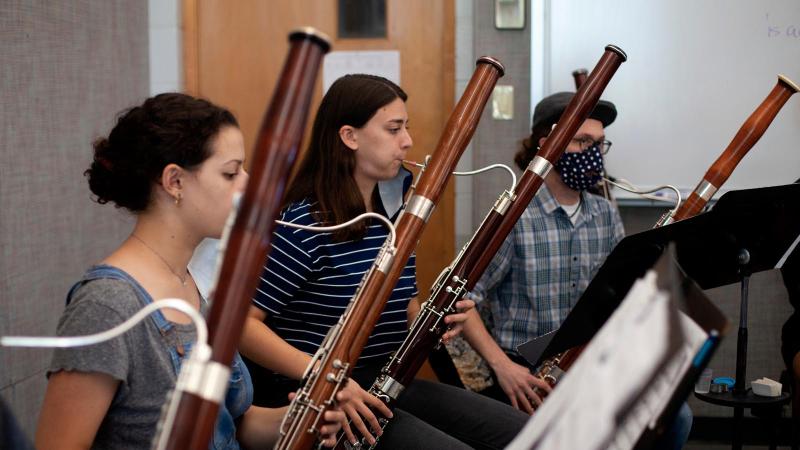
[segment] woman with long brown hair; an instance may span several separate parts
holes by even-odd
[[[344,311],[389,233],[384,225],[377,222],[364,222],[337,232],[321,233],[281,226],[276,230],[273,244],[239,349],[251,360],[256,388],[256,401],[275,406],[285,403],[285,392],[294,391],[313,354]],[[387,197],[401,172],[402,161],[412,144],[408,126],[407,95],[399,86],[384,78],[367,75],[348,75],[336,81],[325,95],[316,116],[307,153],[286,194],[282,220],[300,225],[315,226],[341,224],[364,212],[375,212],[392,219],[395,213]],[[454,387],[419,380],[406,387],[400,398],[392,420],[380,442],[381,448],[503,448],[523,426],[527,416],[507,406]],[[404,341],[408,325],[418,312],[415,261],[412,255],[399,280],[354,369],[346,389],[351,399],[341,406],[357,429],[371,444],[382,431],[375,413],[391,418],[392,414],[382,402],[359,386],[370,385],[391,353]],[[462,312],[444,319],[452,327],[444,339],[457,335],[473,301],[465,300],[456,305]],[[345,428],[349,440],[353,441],[352,429]],[[256,365],[270,369],[263,372]]]

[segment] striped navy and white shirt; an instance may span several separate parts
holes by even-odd
[[[379,250],[388,235],[388,228],[374,220],[368,227],[366,235],[363,239],[336,243],[331,240],[331,233],[306,231],[279,225],[273,235],[272,247],[252,303],[267,313],[266,324],[291,345],[308,354],[313,354],[320,346],[329,329],[336,323],[346,308],[365,274],[373,264]],[[415,256],[412,254],[357,363],[357,367],[384,362],[390,353],[396,350],[403,341],[407,332],[407,318],[406,311],[409,300],[417,295]],[[315,203],[304,201],[288,206],[282,213],[281,220],[304,225],[321,226],[314,218]]]

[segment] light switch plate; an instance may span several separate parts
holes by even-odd
[[[493,91],[492,98],[492,117],[496,120],[513,120],[514,116],[514,88],[510,85],[496,85]]]

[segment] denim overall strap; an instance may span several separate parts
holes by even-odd
[[[124,281],[131,285],[137,293],[137,297],[143,307],[153,302],[152,298],[138,282],[132,277],[121,269],[108,265],[101,264],[91,267],[81,280],[73,285],[67,295],[66,304],[69,304],[75,291],[81,286],[90,281],[100,279],[111,279]],[[172,329],[173,325],[164,316],[159,309],[148,315],[162,334]]]

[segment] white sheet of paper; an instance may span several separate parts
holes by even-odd
[[[647,427],[652,428],[666,407],[671,397],[684,375],[688,371],[693,359],[708,338],[705,331],[687,315],[680,313],[680,320],[685,342],[680,352],[673,356],[663,371],[659,372],[650,385],[643,400],[636,405],[634,411],[620,427],[620,431],[615,437],[613,442],[609,445],[609,449],[620,450],[632,448]]]
[[[650,271],[632,287],[625,299],[593,339],[547,400],[507,448],[514,450],[528,449],[534,447],[538,449],[557,449],[570,448],[593,449],[606,448],[615,436],[615,419],[629,404],[630,397],[641,391],[668,353],[669,319],[671,305],[667,293],[657,289],[655,272]],[[567,416],[570,420],[560,420]]]
[[[336,51],[328,53],[324,58],[322,71],[323,79],[323,93],[327,91],[334,81],[346,74],[366,74],[382,76],[399,85],[400,85],[400,53],[396,50],[384,50],[380,51]]]

